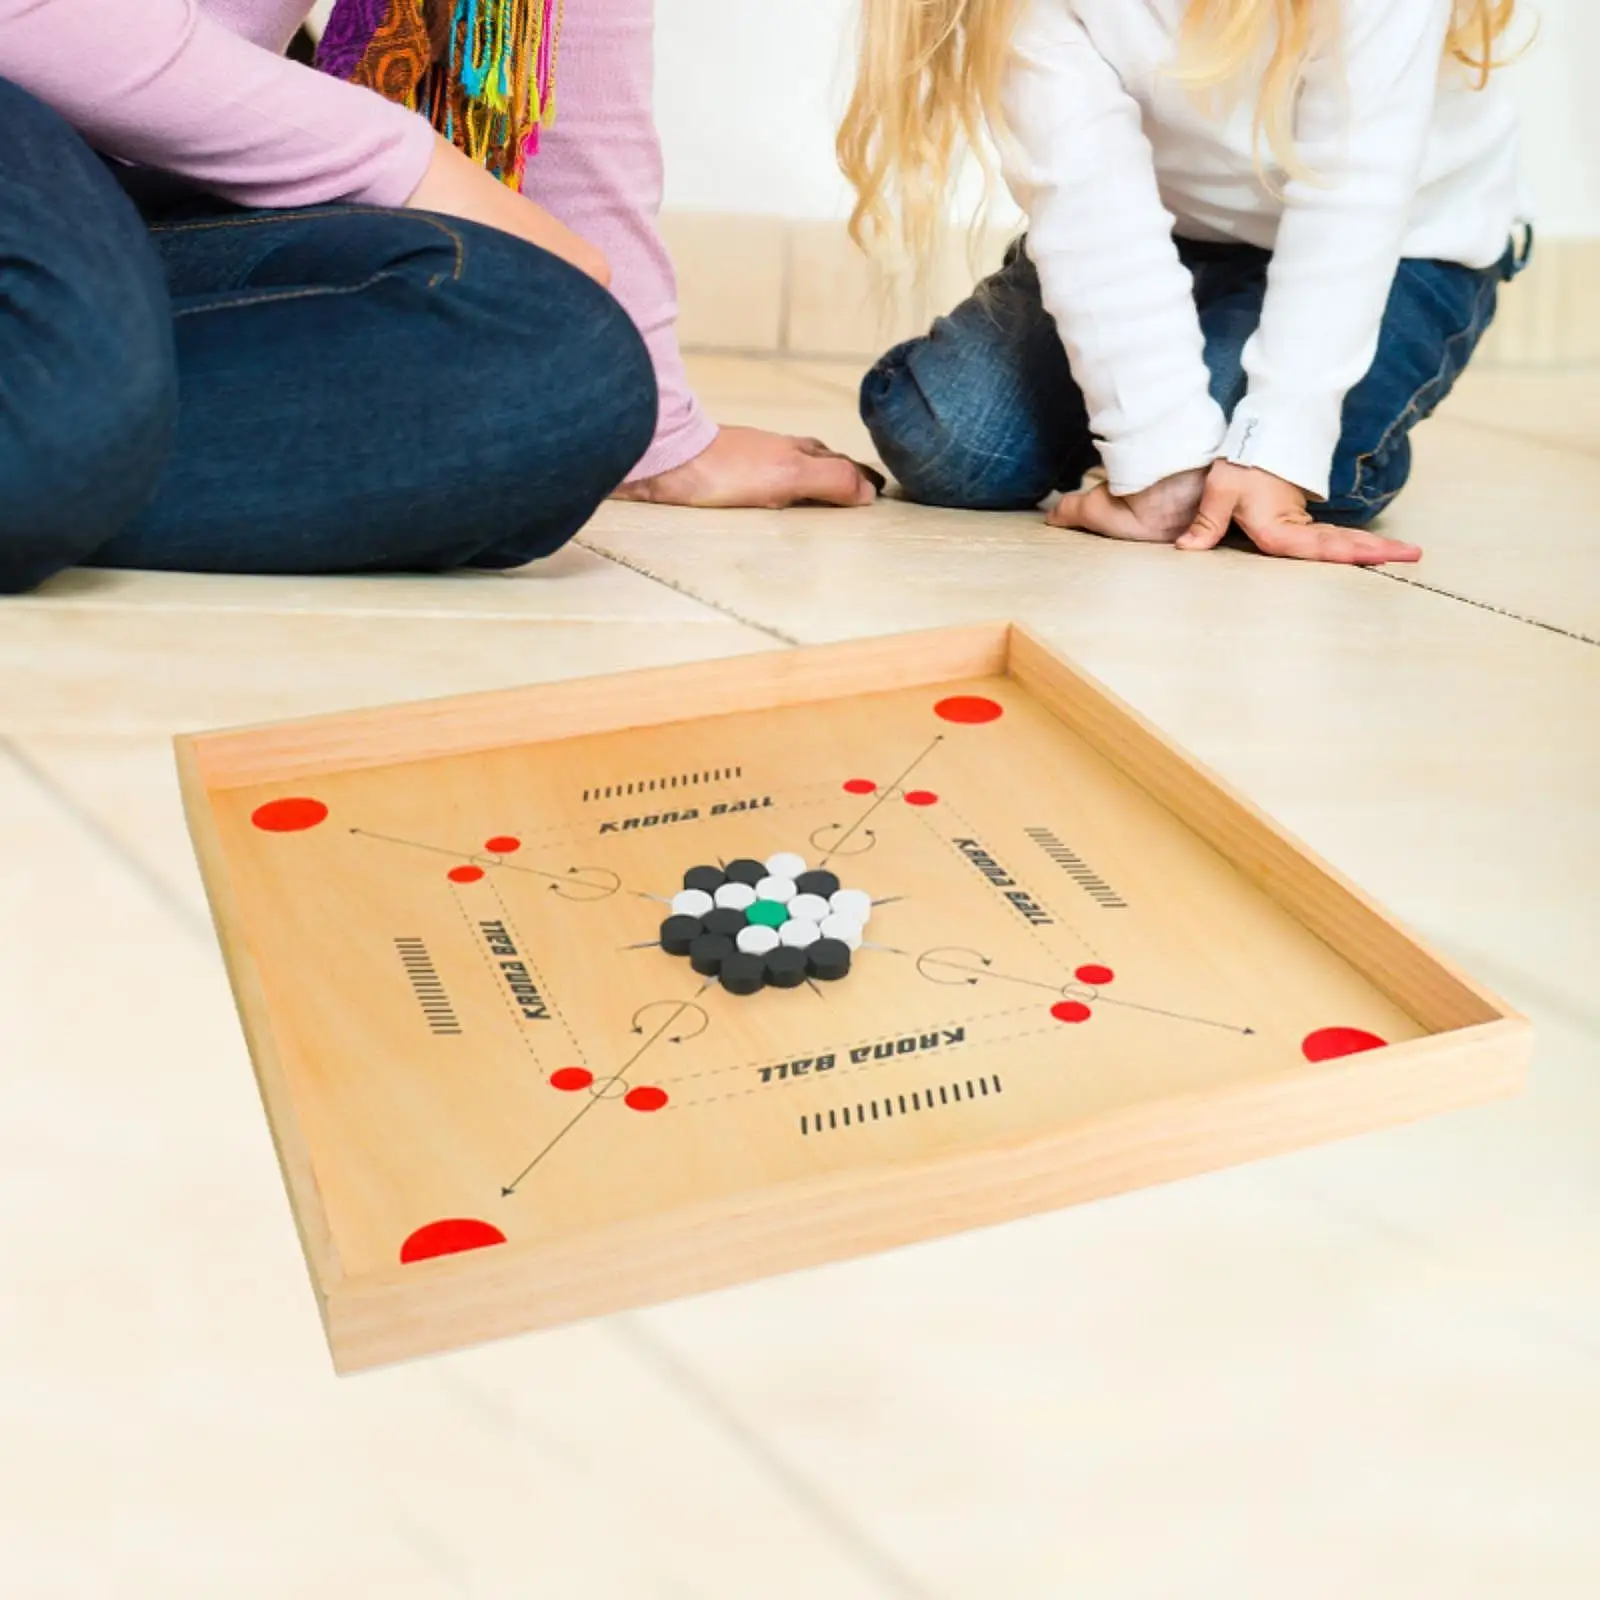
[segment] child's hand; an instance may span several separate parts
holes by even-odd
[[[1183,550],[1209,550],[1218,545],[1236,523],[1260,550],[1273,556],[1357,565],[1419,561],[1421,548],[1366,531],[1316,522],[1307,510],[1305,493],[1295,485],[1264,470],[1219,460],[1210,469],[1193,526],[1175,542]]]
[[[1046,517],[1049,525],[1088,531],[1108,537],[1135,541],[1172,543],[1191,527],[1207,482],[1204,468],[1176,474],[1127,497],[1114,496],[1103,482],[1086,491],[1063,495]]]

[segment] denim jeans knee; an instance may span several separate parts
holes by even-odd
[[[1312,509],[1324,520],[1350,526],[1366,526],[1393,504],[1409,480],[1413,458],[1410,434],[1447,397],[1495,317],[1499,284],[1520,272],[1528,257],[1510,246],[1497,266],[1477,270],[1449,262],[1411,259],[1401,261],[1386,307],[1376,355],[1367,375],[1346,396],[1327,502]]]
[[[0,592],[22,592],[91,554],[150,498],[168,456],[176,412],[177,383],[167,291],[139,218],[99,159],[55,112],[0,81],[0,120],[7,129],[0,151],[0,256],[21,269],[9,274],[0,320],[0,363],[10,404],[0,410]]]
[[[1052,491],[1080,478],[1093,460],[1086,429],[1081,431],[1080,461],[1064,467],[1058,441],[1040,427],[1035,411],[1024,403],[1012,372],[985,362],[979,349],[939,348],[936,335],[892,348],[864,377],[860,391],[861,416],[883,462],[910,499],[933,506],[977,510],[1022,510],[1037,507]],[[1077,393],[1063,387],[1058,402],[1061,414],[1069,414]]]
[[[552,492],[547,468],[528,455],[529,480],[523,497],[529,510],[537,512],[526,527],[467,558],[470,566],[509,569],[552,555],[573,537],[647,452],[658,422],[659,396],[654,366],[646,344],[631,318],[608,292],[565,263],[547,262],[545,271],[557,281],[546,289],[547,296],[560,293],[568,310],[562,338],[553,342],[547,332],[538,345],[540,359],[570,371],[571,406],[562,426],[566,467],[558,491]],[[520,289],[507,297],[499,346],[513,352],[524,338],[525,312]],[[535,392],[523,404],[509,403],[502,424],[513,438],[525,432],[527,412],[543,399]],[[531,375],[535,369],[531,358],[522,368]]]
[[[1003,266],[924,336],[893,347],[864,378],[861,388],[861,414],[882,458],[911,498],[935,505],[967,509],[1027,509],[1037,506],[1052,490],[1075,484],[1096,458],[1082,401],[1052,317],[1046,311],[1036,270],[1021,239],[1009,248]]]

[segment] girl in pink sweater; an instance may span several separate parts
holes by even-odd
[[[561,113],[527,161],[521,192],[486,169],[469,129],[440,120],[477,160],[440,135],[421,112],[283,56],[309,0],[0,0],[0,590],[22,591],[69,564],[309,572],[517,565],[557,549],[626,478],[630,496],[696,504],[866,503],[874,489],[853,464],[799,442],[712,424],[693,401],[675,344],[673,275],[651,221],[660,193],[659,155],[650,121],[650,0],[575,0],[555,61]],[[456,0],[342,0],[343,22],[432,25],[436,55]],[[469,9],[554,20],[555,7],[522,0],[466,0]]]

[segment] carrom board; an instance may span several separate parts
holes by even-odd
[[[336,1367],[347,1371],[984,1225],[1514,1092],[1525,1075],[1532,1030],[1095,683],[1018,627],[998,623],[549,685],[178,740],[187,812]],[[787,851],[871,894],[873,912],[847,978],[735,995],[661,947],[658,931],[688,867]]]

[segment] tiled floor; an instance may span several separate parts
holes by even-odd
[[[700,514],[615,505],[556,563],[512,576],[310,582],[81,573],[0,609],[0,1364],[0,1593],[24,1600],[552,1596],[552,1600],[1592,1600],[1600,1585],[1600,870],[1600,375],[1476,374],[1419,438],[1418,480],[1393,523],[1429,551],[1420,569],[1384,575],[1120,546],[1043,529],[1034,517],[950,517],[889,503],[866,513]],[[1515,1003],[1541,1027],[1534,1085],[1521,1101],[938,1245],[347,1381],[331,1377],[178,812],[167,741],[174,730],[999,615],[1033,623]],[[845,367],[710,360],[696,374],[718,414],[862,444]]]

